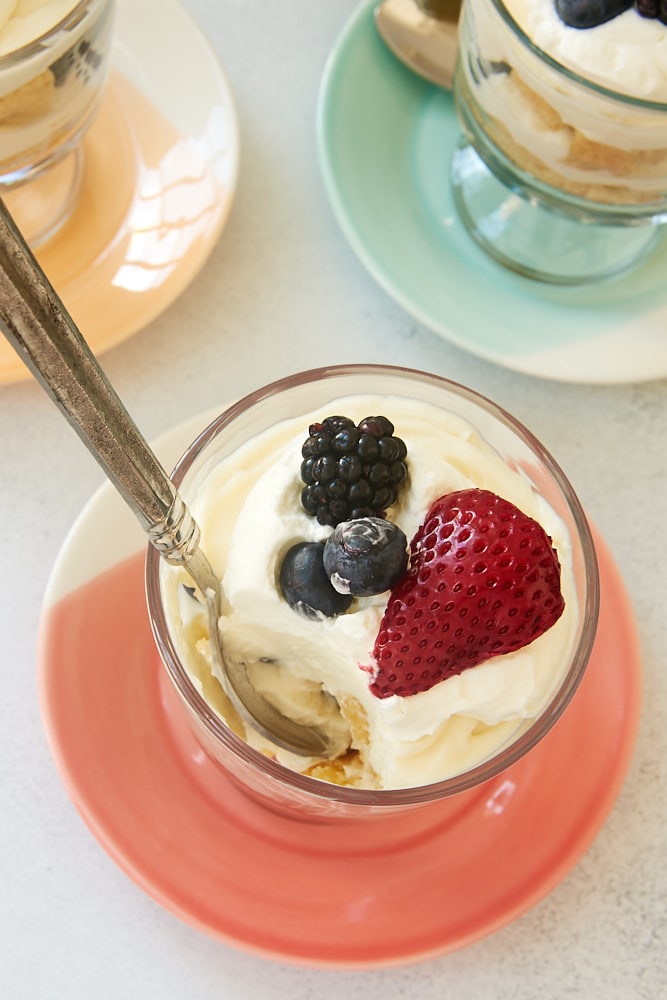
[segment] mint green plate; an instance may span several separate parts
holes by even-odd
[[[462,348],[497,363],[528,374],[566,381],[606,384],[646,381],[667,377],[667,237],[646,263],[624,276],[578,289],[544,286],[507,271],[484,256],[459,224],[449,190],[448,166],[459,132],[451,94],[433,87],[407,70],[384,45],[374,28],[373,1],[362,4],[347,23],[325,66],[318,102],[317,130],[320,162],[327,195],[344,234],[364,266],[388,294],[420,322]]]

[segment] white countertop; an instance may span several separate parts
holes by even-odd
[[[255,1000],[436,998],[522,1000],[658,998],[667,984],[667,691],[665,605],[667,586],[666,470],[667,382],[607,387],[557,383],[520,375],[464,353],[414,321],[377,286],[356,260],[337,227],[320,181],[314,127],[317,91],[325,60],[355,2],[351,0],[295,0],[279,5],[255,0],[186,0],[219,56],[235,93],[241,127],[242,157],[238,195],[223,235],[204,270],[165,315],[102,359],[107,373],[148,438],[198,412],[295,370],[344,361],[376,361],[427,369],[463,382],[496,400],[530,426],[563,465],[618,563],[634,601],[644,654],[644,705],[636,751],[624,788],[600,835],[572,873],[542,903],[502,930],[460,952],[412,966],[384,971],[330,971],[292,967],[241,952],[202,935],[164,910],[119,870],[85,827],[57,776],[43,736],[35,687],[35,637],[43,592],[54,559],[75,516],[102,479],[98,467],[34,382],[0,386],[0,517],[5,585],[0,592],[0,625],[4,642],[0,745],[0,996],[12,1000],[58,998],[161,1000],[251,997]],[[565,775],[562,808],[568,809]]]

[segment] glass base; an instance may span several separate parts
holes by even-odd
[[[510,270],[538,281],[561,285],[581,285],[615,276],[635,266],[653,250],[658,240],[659,226],[648,221],[641,225],[617,225],[587,221],[565,215],[533,198],[522,195],[505,185],[486,165],[466,139],[462,138],[452,158],[450,176],[453,198],[460,220],[473,239],[489,256]]]
[[[70,217],[77,203],[83,170],[83,152],[77,147],[57,163],[29,179],[14,185],[0,192],[17,226],[33,250],[39,248],[58,232]]]

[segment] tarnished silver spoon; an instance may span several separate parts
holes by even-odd
[[[451,89],[458,48],[458,33],[457,28],[460,11],[461,0],[382,0],[375,8],[374,15],[378,32],[392,52],[412,70],[429,81],[443,88]]]
[[[226,692],[241,717],[272,742],[302,756],[335,757],[346,749],[322,729],[299,724],[283,715],[252,687],[243,665],[226,660],[221,646],[218,625],[221,602],[220,584],[200,546],[200,531],[182,498],[132,420],[91,351],[0,199],[0,329],[67,419],[140,522],[149,539],[167,562],[183,566],[197,587],[205,603],[209,621],[211,654],[226,682]]]

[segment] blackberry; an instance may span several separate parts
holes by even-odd
[[[667,24],[667,0],[635,0],[634,6],[640,15],[647,18],[658,18],[663,24]]]
[[[303,508],[321,524],[335,526],[341,522],[370,516],[383,518],[387,508],[396,502],[400,488],[407,478],[407,448],[401,438],[394,436],[394,426],[385,416],[368,416],[355,425],[352,419],[342,416],[329,416],[321,422],[310,424],[308,437],[302,446],[301,478],[304,484],[301,497]]]

